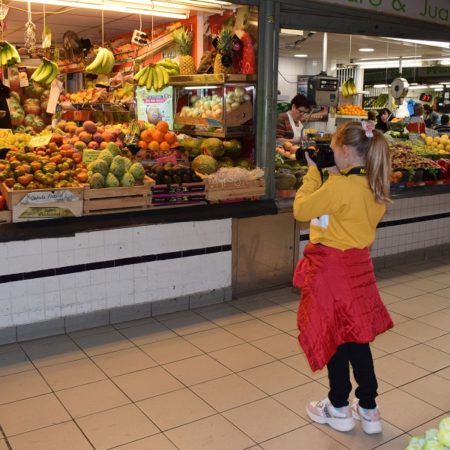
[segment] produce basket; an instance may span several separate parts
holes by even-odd
[[[84,187],[59,188],[36,190],[13,190],[9,188],[2,182],[0,185],[0,191],[4,197],[11,213],[11,218],[12,222],[18,222],[59,218],[68,217],[78,217],[82,215],[83,211],[83,199]]]
[[[142,185],[137,185],[130,187],[118,187],[110,188],[92,189],[87,185],[84,190],[84,201],[83,214],[86,215],[114,213],[119,213],[132,211],[149,209],[151,206],[151,186],[154,185],[154,180],[149,177],[145,177]]]
[[[218,203],[234,201],[239,201],[245,199],[257,199],[261,197],[265,194],[265,187],[264,178],[258,178],[260,179],[231,182],[211,183],[207,178],[206,180],[207,201],[214,203]]]

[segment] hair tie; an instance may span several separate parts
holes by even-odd
[[[369,138],[373,138],[373,131],[375,128],[375,126],[372,121],[362,121],[361,124],[363,129],[364,129],[366,137]]]

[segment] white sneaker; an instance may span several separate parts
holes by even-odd
[[[318,402],[314,401],[309,403],[306,408],[306,411],[309,417],[315,422],[321,424],[327,424],[334,429],[338,431],[344,432],[352,430],[355,426],[355,422],[352,413],[351,407],[349,406],[338,408],[333,407],[333,406],[328,398]]]
[[[367,434],[376,434],[382,432],[382,425],[379,411],[377,407],[372,409],[366,409],[359,406],[359,400],[355,399],[352,403],[351,407],[353,416],[356,420],[361,420],[363,431]]]

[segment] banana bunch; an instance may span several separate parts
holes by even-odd
[[[180,73],[180,69],[178,64],[174,61],[170,59],[166,58],[158,62],[157,64],[165,68],[169,74],[170,75],[179,75]]]
[[[133,77],[135,81],[137,81],[138,86],[142,86],[149,90],[153,89],[157,91],[161,89],[167,85],[169,81],[169,72],[165,67],[160,64],[150,64],[138,71]]]
[[[86,72],[95,74],[99,75],[100,74],[107,74],[111,73],[115,64],[115,60],[114,55],[111,51],[104,47],[100,47],[95,58],[93,62],[86,67]]]
[[[0,41],[0,62],[2,66],[17,64],[21,62],[20,56],[16,49],[13,45],[6,41]]]
[[[31,80],[32,80],[43,85],[49,85],[57,76],[59,72],[58,65],[53,61],[43,58],[42,62],[36,69],[31,76]]]
[[[357,94],[357,91],[353,78],[349,78],[349,79],[345,81],[342,85],[342,93],[343,97],[349,97]]]

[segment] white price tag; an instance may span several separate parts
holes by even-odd
[[[54,114],[56,111],[56,107],[58,103],[60,94],[63,89],[63,83],[56,78],[51,82],[50,93],[46,112],[50,114]]]

